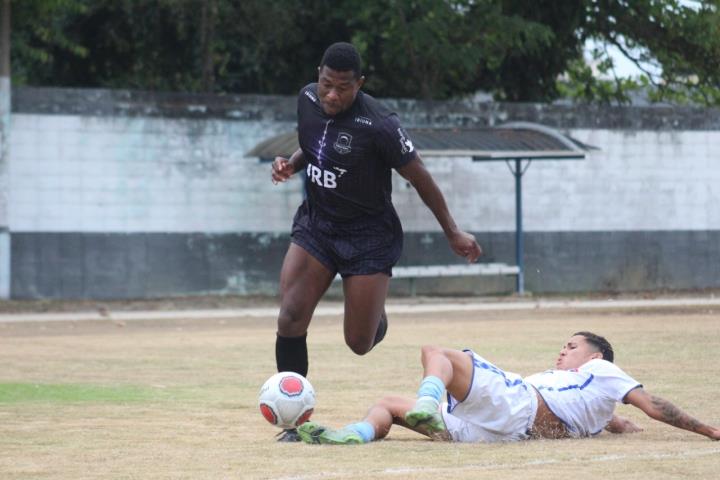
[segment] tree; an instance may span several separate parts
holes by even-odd
[[[709,105],[720,105],[720,2],[716,0],[687,3],[674,0],[635,0],[628,2],[613,0],[595,0],[590,5],[587,35],[617,47],[645,73],[635,82],[629,82],[625,79],[615,78],[615,96],[621,96],[625,92],[640,88],[648,90],[651,99],[679,102],[692,102]],[[596,53],[606,72],[612,72],[612,61],[601,51]]]
[[[343,2],[328,0],[276,0],[272,2],[253,0],[240,2],[224,1],[218,31],[224,32],[218,35],[217,54],[220,60],[218,64],[218,80],[223,91],[281,94],[295,94],[303,86],[317,77],[317,67],[324,49],[335,41],[350,40],[350,34],[346,19],[341,15]]]
[[[325,48],[335,41],[353,41],[364,56],[368,92],[383,96],[443,99],[486,90],[497,99],[513,101],[550,101],[562,97],[591,102],[621,103],[629,101],[632,92],[643,89],[654,100],[720,105],[720,0],[689,2],[672,0],[437,0],[204,0],[26,0],[14,2],[13,54],[15,84],[170,90],[291,94],[316,77],[316,67]],[[614,75],[613,62],[603,45],[615,45],[640,66],[657,65],[639,78],[629,79]],[[587,40],[597,41],[592,66],[582,58]]]
[[[75,17],[84,14],[85,6],[81,0],[29,0],[12,2],[11,56],[13,83],[42,85],[52,78],[51,72],[58,61],[56,54],[61,51],[63,55],[82,57],[87,55],[88,49],[70,38],[67,31]]]

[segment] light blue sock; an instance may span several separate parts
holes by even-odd
[[[346,428],[350,429],[358,433],[362,438],[365,443],[371,442],[375,437],[375,431],[373,427],[369,422],[364,421],[348,425]]]
[[[445,389],[445,386],[443,382],[439,377],[433,376],[426,376],[422,381],[417,393],[417,398],[424,397],[430,397],[434,399],[439,402],[443,393]]]

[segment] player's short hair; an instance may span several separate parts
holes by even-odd
[[[612,363],[614,359],[614,354],[613,349],[611,345],[607,339],[599,335],[595,334],[591,332],[581,331],[583,332],[577,332],[572,336],[583,336],[589,344],[593,345],[603,356],[603,359]]]
[[[355,78],[359,79],[362,74],[361,64],[362,64],[361,58],[357,50],[352,44],[345,42],[337,42],[328,47],[323,56],[320,64],[320,68],[326,66],[334,70],[342,72],[353,71]]]

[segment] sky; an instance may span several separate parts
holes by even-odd
[[[616,73],[618,77],[638,77],[644,73],[616,47],[612,45],[607,45],[607,50],[614,62]],[[593,61],[591,51],[597,43],[593,40],[588,40],[585,46],[585,57],[588,64],[592,65]],[[657,68],[650,65],[643,66],[649,71],[659,74],[661,72]]]
[[[608,45],[607,50],[614,62],[616,74],[620,77],[638,77],[644,73],[631,61],[624,56],[617,47]],[[684,7],[690,8],[694,10],[698,10],[703,2],[699,0],[680,0],[679,3]],[[592,64],[592,56],[590,52],[595,44],[594,40],[587,40],[585,51],[585,57],[589,64]],[[660,74],[661,70],[656,67],[645,65],[644,68],[653,73]]]

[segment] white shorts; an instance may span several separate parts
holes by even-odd
[[[460,442],[490,442],[517,441],[527,439],[535,418],[538,406],[538,402],[535,389],[515,373],[505,372],[473,352],[465,349],[465,352],[473,358],[473,372],[469,392],[464,399],[459,400],[448,394],[448,403],[443,405],[442,412],[444,421],[453,440]]]

